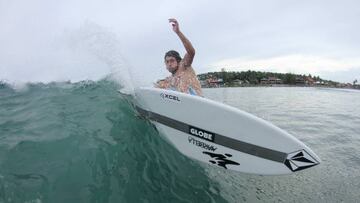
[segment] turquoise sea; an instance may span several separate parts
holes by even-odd
[[[120,85],[109,80],[104,79],[99,81],[86,81],[75,83],[31,83],[19,89],[5,83],[0,83],[0,202],[72,202],[76,203],[85,202],[359,202],[360,196],[360,91],[340,89],[289,87],[260,87],[204,89],[205,97],[234,106],[271,122],[289,132],[309,146],[323,160],[320,165],[291,175],[281,176],[261,176],[233,172],[203,164],[185,157],[163,139],[149,122],[138,117],[130,104],[117,91]]]

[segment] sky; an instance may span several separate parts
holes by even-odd
[[[317,75],[324,79],[351,83],[356,79],[360,80],[360,2],[347,0],[339,1],[305,0],[301,1],[283,0],[192,1],[188,0],[176,1],[155,0],[151,1],[131,0],[105,0],[101,1],[89,0],[70,1],[40,0],[25,1],[13,0],[0,0],[0,81],[35,81],[46,82],[67,80],[76,81],[88,79],[96,80],[110,73],[118,73],[123,80],[152,81],[170,75],[165,68],[163,57],[166,51],[173,49],[177,50],[183,55],[185,50],[168,22],[168,18],[178,18],[181,30],[192,43],[197,52],[192,66],[198,74],[213,71],[220,71],[223,67],[227,71],[244,71],[248,70]]]

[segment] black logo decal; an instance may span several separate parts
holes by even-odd
[[[227,169],[226,165],[228,164],[235,165],[240,165],[240,164],[234,161],[227,159],[228,157],[232,157],[232,155],[230,154],[225,153],[225,155],[221,154],[217,154],[209,152],[203,151],[203,153],[209,155],[210,157],[216,159],[214,160],[209,160],[209,162],[213,164],[217,164],[217,165],[225,168],[226,169]]]
[[[319,162],[308,153],[304,150],[302,150],[288,154],[287,158],[284,163],[290,170],[294,172],[297,171],[305,169],[319,164]]]
[[[214,133],[207,131],[194,127],[190,126],[189,128],[189,132],[190,134],[200,138],[203,139],[207,140],[208,141],[214,142],[214,137],[215,139]]]
[[[176,96],[163,93],[161,93],[160,96],[164,99],[168,99],[178,101],[180,102],[180,99]]]
[[[190,136],[188,138],[189,143],[193,143],[192,144],[202,148],[207,149],[205,150],[215,151],[217,148],[212,145],[210,145],[194,138]]]

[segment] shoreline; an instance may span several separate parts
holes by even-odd
[[[213,87],[205,86],[200,87],[204,89],[222,88],[234,88],[241,87],[239,88],[254,87],[303,87],[324,88],[341,89],[355,90],[359,90],[360,92],[360,88],[346,87],[327,86],[325,85],[290,85],[278,84],[275,84],[271,85],[239,85],[225,86],[225,85]]]

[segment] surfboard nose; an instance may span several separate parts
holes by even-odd
[[[290,153],[288,154],[286,159],[284,163],[290,170],[294,172],[309,168],[317,165],[320,164],[320,159],[311,149],[307,148],[308,149],[304,149]]]

